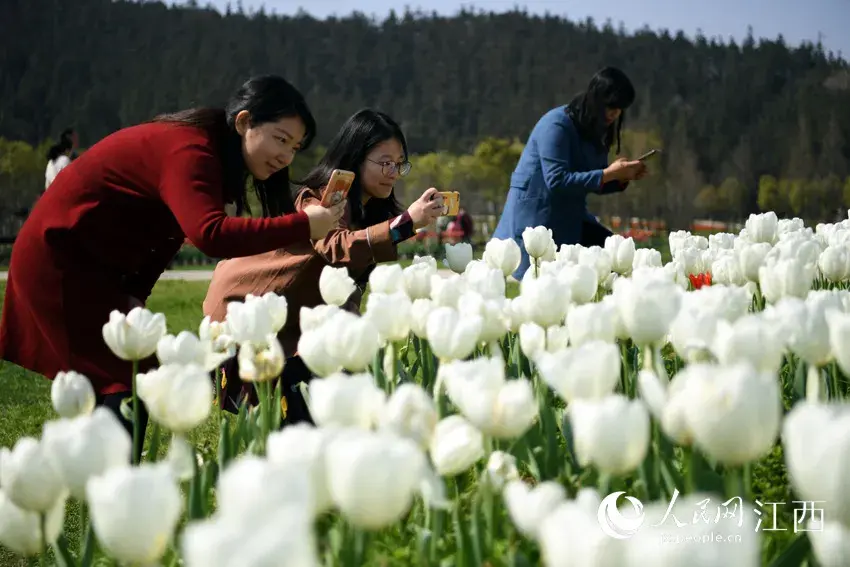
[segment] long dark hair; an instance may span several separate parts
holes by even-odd
[[[306,133],[301,145],[302,151],[309,147],[316,134],[316,122],[302,94],[284,78],[273,75],[266,75],[249,78],[230,99],[225,108],[196,108],[158,116],[153,120],[159,122],[173,122],[207,129],[219,141],[224,175],[224,202],[236,204],[236,214],[241,215],[244,211],[251,212],[247,201],[246,182],[249,174],[242,152],[241,138],[235,128],[236,115],[244,110],[249,113],[252,127],[287,117],[300,117],[304,124]],[[261,204],[263,216],[276,216],[295,211],[291,191],[288,166],[263,181],[253,179],[254,190]]]
[[[327,185],[333,169],[343,169],[358,173],[370,151],[379,144],[387,140],[396,139],[401,144],[406,160],[408,155],[407,143],[399,125],[389,116],[382,112],[367,108],[357,112],[346,121],[330,144],[326,152],[317,165],[303,181],[302,185],[316,191]],[[386,220],[401,213],[403,209],[397,200],[393,189],[387,199],[369,199],[364,208],[362,201],[363,187],[357,174],[348,195],[351,223],[357,226],[370,226]]]
[[[604,67],[592,77],[586,90],[573,98],[567,110],[581,137],[608,152],[616,139],[618,154],[621,146],[621,132],[625,119],[625,111],[635,100],[635,90],[631,82],[624,72],[615,67]],[[617,121],[609,126],[605,122],[605,114],[606,108],[621,109],[622,113]]]
[[[52,145],[48,150],[46,156],[49,161],[53,161],[61,155],[68,151],[72,148],[71,142],[63,137],[58,143]]]

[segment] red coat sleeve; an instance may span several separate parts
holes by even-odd
[[[164,158],[159,188],[161,198],[172,212],[187,238],[201,251],[209,257],[226,258],[248,256],[270,251],[296,243],[310,241],[309,219],[304,212],[271,218],[237,218],[227,217],[224,208],[222,185],[223,176],[220,161],[206,145],[197,143],[179,145]]]

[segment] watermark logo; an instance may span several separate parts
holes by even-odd
[[[618,510],[617,499],[626,492],[621,491],[609,494],[601,501],[597,515],[599,524],[604,533],[611,537],[618,539],[627,539],[637,533],[645,518],[643,503],[635,497],[626,495],[625,499],[631,504],[634,510],[634,517],[626,517]]]

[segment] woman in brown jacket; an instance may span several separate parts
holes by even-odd
[[[287,406],[285,422],[311,421],[297,384],[311,380],[311,374],[296,353],[300,330],[299,315],[301,307],[314,307],[323,303],[318,284],[320,275],[325,266],[346,267],[357,288],[343,308],[357,313],[370,273],[377,263],[397,260],[397,244],[413,236],[415,230],[428,225],[441,214],[441,203],[433,200],[438,191],[431,187],[404,212],[394,196],[394,183],[410,171],[406,140],[399,126],[386,114],[365,108],[349,118],[338,133],[323,158],[303,182],[295,201],[296,211],[318,203],[334,169],[350,170],[357,174],[348,195],[348,208],[336,229],[331,230],[323,239],[290,246],[268,253],[222,261],[216,267],[203,306],[204,314],[214,321],[224,321],[228,302],[243,301],[247,294],[260,295],[270,291],[286,297],[288,305],[288,318],[278,336],[284,351],[288,356],[282,377]],[[239,379],[236,357],[224,363],[221,408],[236,412],[245,396],[256,405],[256,395],[252,387]]]

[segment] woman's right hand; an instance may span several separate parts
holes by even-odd
[[[343,215],[348,201],[344,200],[330,207],[326,207],[319,205],[309,205],[303,208],[303,212],[307,214],[310,226],[310,236],[312,240],[317,240],[323,238],[331,230],[337,227],[340,219]]]
[[[646,166],[643,162],[638,160],[630,161],[623,158],[619,158],[603,170],[603,183],[614,180],[621,181],[631,181],[637,179],[637,177],[646,171]]]
[[[443,203],[438,193],[437,189],[432,187],[425,191],[407,210],[414,224],[414,228],[421,228],[428,225],[437,218],[442,215]]]

